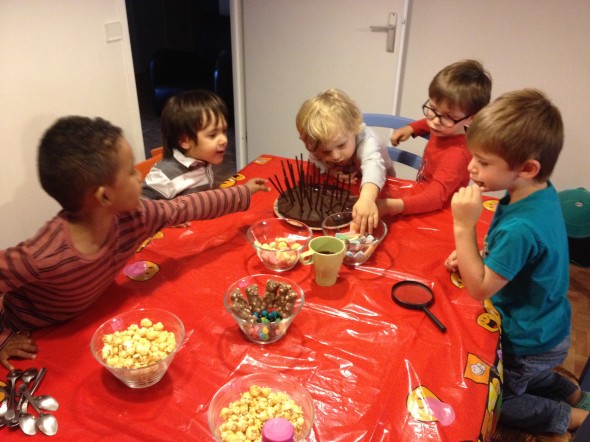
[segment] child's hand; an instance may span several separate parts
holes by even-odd
[[[399,142],[407,140],[413,133],[413,129],[410,125],[394,130],[390,137],[390,140],[393,146],[398,146]]]
[[[474,184],[469,186],[460,188],[453,196],[451,202],[451,207],[454,220],[454,226],[456,227],[472,229],[475,227],[483,208],[482,204],[481,191],[478,185]]]
[[[173,226],[171,226],[169,227],[176,228],[186,228],[191,226],[191,221],[187,222]]]
[[[254,178],[243,184],[250,190],[251,194],[254,194],[260,191],[264,191],[266,192],[270,191],[267,180],[266,180],[262,178]]]
[[[339,167],[329,168],[329,175],[341,182],[349,183],[349,179],[351,184],[355,184],[358,180],[357,174],[356,172],[348,173],[343,172],[343,168]]]
[[[455,272],[455,274],[459,272],[457,256],[457,252],[458,251],[454,250],[445,261],[445,266],[447,270],[451,273]]]
[[[373,229],[377,227],[379,219],[379,211],[375,199],[380,189],[375,185],[371,183],[366,183],[362,187],[358,201],[354,205],[352,210],[353,220],[353,226],[354,230],[363,235],[365,232],[372,233]]]
[[[9,361],[9,359],[15,357],[23,359],[35,359],[38,348],[33,339],[32,339],[25,334],[18,333],[11,336],[0,351],[0,364],[8,370],[13,370],[14,366]]]

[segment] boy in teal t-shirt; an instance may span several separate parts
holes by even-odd
[[[503,400],[500,416],[500,423],[529,432],[559,435],[578,428],[586,418],[590,409],[590,396],[569,380],[553,371],[567,356],[570,343],[571,309],[567,295],[569,280],[569,264],[567,235],[557,192],[549,180],[563,145],[563,124],[559,110],[539,91],[531,88],[504,94],[477,114],[467,131],[467,144],[474,157],[467,167],[474,185],[462,188],[453,196],[451,204],[454,220],[455,250],[444,263],[450,271],[459,271],[467,291],[476,299],[490,298],[502,317],[502,355],[504,371]],[[475,226],[482,209],[481,191],[507,190],[506,195],[500,200],[481,253],[478,249]]]

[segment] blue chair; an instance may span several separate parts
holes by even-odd
[[[364,121],[367,126],[380,127],[395,129],[405,126],[414,121],[414,120],[408,118],[386,114],[380,114],[366,113],[362,115]],[[422,157],[411,152],[406,151],[392,146],[388,147],[389,154],[392,160],[409,166],[415,169],[419,170],[422,161]],[[428,135],[422,138],[428,139]]]

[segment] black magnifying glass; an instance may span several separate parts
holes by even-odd
[[[423,310],[428,316],[442,332],[446,332],[446,328],[440,321],[428,308],[434,302],[434,296],[432,290],[424,284],[416,281],[401,281],[395,284],[394,284],[391,290],[391,295],[394,302],[402,307],[417,310]]]

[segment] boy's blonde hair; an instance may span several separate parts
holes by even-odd
[[[437,73],[431,82],[429,88],[429,98],[435,101],[439,104],[444,102],[448,107],[459,108],[467,115],[474,115],[490,102],[492,82],[490,74],[485,70],[480,62],[475,60],[463,60],[447,66]]]
[[[343,134],[352,134],[356,135],[361,132],[363,120],[361,111],[350,97],[340,89],[329,89],[305,101],[301,107],[296,117],[296,126],[302,140],[309,151],[313,152],[330,141]]]
[[[467,134],[467,144],[472,149],[496,155],[506,161],[512,170],[520,166],[526,161],[532,159],[539,161],[541,168],[534,180],[540,182],[547,181],[553,171],[563,145],[564,135],[563,123],[559,109],[539,90],[528,88],[503,94],[479,112],[470,125]]]

